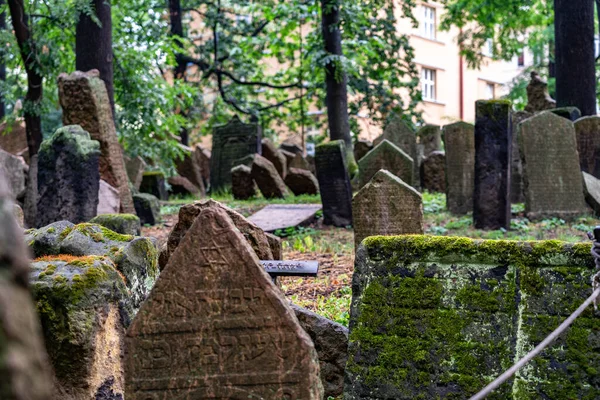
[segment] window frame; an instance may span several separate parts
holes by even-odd
[[[421,5],[421,17],[420,26],[421,24],[420,34],[425,38],[433,40],[436,40],[437,34],[437,30],[436,9],[437,8],[425,5]]]
[[[434,69],[425,67],[421,67],[421,86],[422,98],[424,101],[437,102],[437,71]]]

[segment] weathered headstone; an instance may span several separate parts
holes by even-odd
[[[512,141],[511,168],[511,186],[510,191],[511,203],[523,203],[525,200],[523,178],[523,170],[518,143],[518,124],[534,114],[524,111],[520,111],[512,113]]]
[[[473,209],[474,165],[475,161],[474,126],[465,122],[458,122],[444,126],[443,136],[446,153],[446,201],[448,210],[452,213],[460,215],[470,213]]]
[[[532,71],[530,75],[531,79],[527,87],[527,96],[528,102],[524,110],[529,113],[533,113],[551,109],[556,107],[556,101],[550,97],[548,92],[547,83],[543,81],[536,71]]]
[[[264,197],[268,199],[273,198],[284,198],[290,195],[281,177],[272,163],[268,160],[260,155],[256,154],[251,167],[251,175]]]
[[[182,176],[175,176],[169,177],[167,181],[170,186],[169,193],[174,195],[189,196],[199,197],[203,195],[202,191],[190,181],[186,178]]]
[[[160,204],[159,199],[151,194],[147,193],[135,193],[133,197],[136,213],[140,219],[142,225],[153,225],[157,224],[160,220]]]
[[[182,177],[187,179],[196,189],[193,194],[204,196],[205,192],[205,187],[202,172],[202,164],[201,153],[187,146],[181,146],[185,152],[183,159],[179,160],[176,165],[178,174]]]
[[[263,138],[261,142],[262,146],[262,156],[271,162],[275,167],[282,179],[286,179],[285,178],[287,172],[288,164],[286,156],[279,151],[275,146],[269,138]]]
[[[256,255],[224,210],[209,208],[201,212],[171,257],[147,300],[143,305],[127,333],[125,362],[126,398],[132,400],[188,398],[223,398],[322,399],[323,390],[319,377],[318,359],[313,343],[299,324],[288,303],[263,269]]]
[[[352,202],[355,249],[365,237],[377,235],[423,234],[423,211],[421,194],[409,185],[393,174],[386,170],[380,170],[375,175],[354,197]]]
[[[26,188],[26,180],[28,169],[28,167],[23,158],[14,155],[4,150],[0,149],[0,173],[3,173],[7,177],[10,190],[14,199],[24,199]]]
[[[142,182],[140,186],[140,192],[145,193],[151,194],[159,199],[164,201],[168,199],[168,192],[166,186],[165,178],[163,173],[159,171],[148,171],[143,174]]]
[[[140,188],[145,170],[147,166],[145,162],[140,156],[136,156],[135,158],[129,159],[126,158],[126,168],[129,180],[135,189],[138,190]]]
[[[100,180],[99,187],[98,199],[97,214],[118,214],[120,209],[120,200],[119,193],[117,189],[113,187],[103,180]]]
[[[511,208],[510,199],[510,181],[512,134],[512,129],[510,116],[511,102],[504,100],[481,100],[476,102],[475,145],[475,164],[473,202],[473,216],[474,226],[478,229],[497,229],[510,227]]]
[[[292,162],[297,155],[302,155],[302,153],[294,153],[281,149],[277,150],[286,158],[286,161],[288,168]]]
[[[289,165],[289,168],[303,169],[311,172],[314,173],[314,168],[302,154],[295,154],[294,157]]]
[[[414,170],[413,165],[414,161],[410,156],[385,138],[371,151],[358,162],[359,168],[359,184],[361,187],[367,184],[376,173],[382,169],[388,170],[410,186],[414,186]]]
[[[318,182],[316,178],[310,171],[303,169],[289,168],[284,182],[290,189],[295,195],[301,195],[305,194],[314,195],[318,194]]]
[[[231,170],[234,166],[233,161],[250,154],[261,153],[261,131],[260,126],[256,123],[244,124],[235,116],[225,125],[217,127],[213,130],[211,164],[210,170],[211,188],[211,192],[216,192],[230,188],[231,184]]]
[[[266,232],[274,232],[278,230],[284,231],[289,228],[291,228],[308,225],[316,219],[316,213],[322,208],[320,204],[270,204],[249,217],[248,220]]]
[[[141,222],[139,217],[133,214],[101,214],[90,220],[90,223],[100,225],[113,231],[125,235],[130,235],[139,236],[141,232]]]
[[[435,151],[430,153],[427,157],[422,160],[421,167],[421,188],[430,192],[446,193],[446,154],[442,151]]]
[[[241,200],[246,200],[252,198],[256,196],[257,192],[256,184],[252,178],[251,171],[251,167],[244,165],[238,165],[231,169],[232,181],[232,194],[234,199]]]
[[[576,107],[558,107],[560,108],[555,108],[547,110],[557,115],[567,119],[573,122],[580,118],[581,118],[581,111]]]
[[[582,174],[584,179],[583,184],[584,192],[584,196],[587,204],[591,207],[594,212],[596,216],[600,216],[600,180],[592,175],[582,171]]]
[[[477,240],[455,237],[400,236],[392,238],[374,237],[366,239],[358,249],[355,261],[350,319],[350,342],[343,399],[467,399],[493,380],[543,340],[590,295],[593,264],[589,244],[568,244],[555,241],[527,242]],[[600,356],[597,344],[597,318],[590,306],[566,332],[518,372],[515,377],[494,391],[488,399],[593,399],[600,397],[600,385],[593,367]]]
[[[357,162],[364,157],[367,153],[373,149],[373,143],[369,141],[363,140],[358,140],[354,145],[354,155],[355,159]]]
[[[324,225],[347,226],[352,224],[352,189],[347,169],[347,165],[345,153],[345,146],[343,141],[339,140],[317,146],[315,157],[316,173],[319,184],[319,189],[323,206]]]
[[[22,156],[26,162],[29,162],[29,157],[27,139],[25,122],[21,119],[19,119],[8,129],[6,121],[0,124],[0,148],[16,156]]]
[[[52,377],[38,316],[28,289],[28,278],[30,271],[28,255],[23,238],[22,230],[14,219],[12,194],[1,171],[0,174],[0,330],[1,334],[0,345],[0,397],[4,400],[49,400],[52,395]]]
[[[390,142],[398,147],[412,158],[413,162],[413,168],[414,172],[413,177],[413,183],[417,184],[420,182],[419,175],[419,159],[418,155],[415,131],[402,119],[398,116],[394,115],[385,128],[383,134],[374,140],[373,144],[376,146],[385,139],[389,140]]]
[[[417,136],[419,139],[419,147],[421,147],[423,156],[426,157],[431,153],[435,151],[442,151],[441,132],[440,126],[436,125],[427,124],[420,128],[417,132]]]
[[[302,148],[298,145],[297,144],[290,141],[284,141],[284,142],[280,144],[280,149],[296,154],[302,154],[303,152]]]
[[[72,125],[58,129],[52,137],[42,142],[38,155],[38,191],[39,195],[37,206],[36,226],[41,227],[60,220],[67,220],[74,223],[85,222],[96,216],[97,211],[100,180],[99,168],[100,144],[95,140],[91,140],[89,134],[78,125]]]
[[[118,141],[111,107],[104,82],[100,79],[98,70],[92,70],[86,73],[78,71],[71,74],[60,74],[58,80],[60,104],[63,110],[63,125],[79,125],[90,134],[91,138],[99,142],[101,151],[100,164],[100,174],[102,179],[119,190],[121,201],[121,211],[125,213],[131,213],[135,212],[124,161],[122,148]]]
[[[200,164],[203,181],[205,189],[208,189],[210,182],[210,173],[211,153],[209,150],[205,149],[198,145],[194,146],[194,152],[196,153],[196,157]]]
[[[532,219],[549,217],[572,218],[586,212],[577,147],[575,131],[573,123],[550,112],[543,112],[524,121],[519,125],[518,139],[523,166],[525,189],[525,211],[527,216]]]
[[[579,157],[580,166],[581,170],[586,172],[600,179],[600,116],[586,116],[575,121],[574,125],[576,134],[577,146]]]

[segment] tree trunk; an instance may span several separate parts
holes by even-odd
[[[3,59],[0,59],[0,82],[5,82],[6,78],[6,66]],[[6,113],[6,106],[4,96],[0,95],[0,120],[4,118]],[[6,16],[5,12],[0,12],[0,30],[6,30]],[[0,0],[0,7],[4,7],[5,4],[5,0]]]
[[[183,44],[180,38],[183,38],[184,34],[183,29],[181,5],[180,0],[169,0],[169,7],[171,30],[171,35],[176,37],[175,41],[176,45],[181,51],[176,56],[176,65],[173,72],[174,74],[174,79],[180,80],[181,79],[185,79],[185,73],[187,69],[187,62],[185,59],[183,52]],[[181,143],[185,145],[189,145],[189,136],[186,128],[181,128],[180,135]]]
[[[37,154],[40,146],[43,139],[41,125],[40,109],[43,96],[43,77],[39,72],[41,69],[37,61],[36,50],[36,43],[32,40],[29,25],[29,18],[25,12],[23,0],[8,0],[9,8],[14,32],[19,48],[27,76],[28,90],[25,97],[24,112],[29,155],[31,157]]]
[[[326,101],[329,131],[331,140],[343,140],[347,146],[348,153],[352,153],[352,143],[349,126],[347,95],[347,78],[345,73],[341,64],[336,62],[330,62],[326,67]],[[333,55],[342,56],[342,46],[340,26],[340,0],[321,0],[322,20],[322,33],[326,52]]]
[[[100,72],[100,77],[105,83],[114,118],[114,96],[113,73],[112,30],[112,24],[110,0],[92,0],[92,4],[100,24],[99,26],[91,17],[84,14],[80,15],[76,28],[76,38],[75,42],[76,52],[76,69],[85,72],[95,68]]]
[[[590,0],[554,0],[555,22],[555,58],[556,80],[556,98],[558,107],[573,106],[578,107],[583,116],[596,115],[596,85],[594,47],[594,3]]]

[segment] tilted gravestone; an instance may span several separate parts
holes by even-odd
[[[95,140],[91,140],[89,134],[78,125],[72,125],[58,129],[52,137],[42,142],[38,155],[38,193],[36,226],[41,227],[57,221],[66,220],[75,223],[86,222],[95,217],[97,213],[100,179],[99,168],[100,144]]]
[[[388,171],[382,169],[354,196],[352,205],[355,249],[365,237],[377,235],[423,234],[423,211],[421,194],[409,185]]]
[[[182,145],[181,147],[185,153],[183,159],[179,160],[176,164],[177,171],[180,176],[186,178],[190,183],[196,187],[199,195],[204,197],[205,193],[205,188],[202,171],[202,166],[201,151],[199,152],[195,149]]]
[[[413,162],[413,175],[414,183],[417,184],[420,182],[419,175],[419,162],[415,132],[407,123],[398,116],[394,115],[385,128],[383,134],[374,140],[373,145],[377,145],[386,139],[398,147],[412,158]]]
[[[561,107],[557,108],[549,109],[548,111],[553,113],[559,116],[569,120],[573,122],[580,118],[581,118],[581,111],[576,107]]]
[[[284,154],[276,148],[272,141],[267,138],[263,138],[261,142],[262,150],[262,156],[271,162],[275,167],[282,179],[285,179],[287,173],[288,165],[288,160]]]
[[[127,333],[125,362],[126,398],[133,400],[162,400],[182,398],[216,398],[238,399],[247,398],[320,400],[323,395],[317,355],[311,339],[300,326],[287,301],[262,267],[257,256],[224,210],[208,207],[200,213],[171,257],[147,300],[142,306]]]
[[[358,162],[363,157],[370,151],[374,148],[372,142],[364,140],[358,140],[354,145],[354,150],[353,148],[355,160]]]
[[[444,151],[433,151],[421,161],[421,188],[430,192],[446,193],[446,174],[445,170],[446,166],[446,157]]]
[[[0,173],[3,173],[7,178],[12,193],[13,199],[23,199],[26,193],[26,181],[28,169],[27,165],[23,159],[8,152],[0,149]]]
[[[600,116],[586,116],[575,121],[574,125],[576,134],[577,148],[579,155],[580,169],[600,179]]]
[[[132,196],[129,185],[122,149],[118,140],[111,107],[104,82],[100,79],[98,70],[93,70],[86,73],[78,71],[71,74],[60,74],[58,80],[60,104],[63,110],[63,125],[79,125],[90,134],[91,138],[99,142],[101,151],[100,164],[100,174],[102,179],[119,190],[121,203],[121,211],[125,213],[135,213]]]
[[[217,127],[213,130],[210,174],[211,190],[213,193],[221,190],[225,190],[231,187],[231,169],[235,166],[233,161],[252,154],[261,153],[261,131],[260,126],[256,123],[244,124],[236,115],[225,125]]]
[[[147,166],[146,162],[139,156],[134,157],[136,158],[125,158],[126,169],[127,171],[128,177],[131,183],[136,190],[140,188],[145,170]]]
[[[518,139],[523,166],[525,194],[525,211],[527,216],[532,219],[549,217],[572,218],[587,212],[585,202],[574,127],[572,122],[549,112],[544,112],[522,122],[519,126]]]
[[[288,190],[285,184],[274,165],[268,160],[260,155],[257,154],[254,158],[251,168],[251,174],[252,178],[256,183],[263,196],[268,199],[275,198],[286,198],[289,194]]]
[[[381,142],[358,162],[359,168],[359,183],[361,187],[367,184],[376,173],[382,169],[388,170],[410,186],[414,186],[414,171],[413,164],[414,160],[407,154],[398,147],[386,139]]]
[[[420,128],[417,132],[417,136],[419,139],[419,143],[418,147],[421,149],[420,152],[423,157],[427,157],[431,152],[438,151],[442,151],[441,136],[441,131],[440,126],[436,125],[427,124]]]
[[[583,302],[592,292],[590,284],[594,266],[589,243],[568,244],[557,241],[529,242],[478,240],[456,237],[399,236],[367,238],[357,251],[352,287],[353,293],[350,316],[350,338],[344,399],[466,399],[476,393],[537,345]],[[590,306],[566,332],[511,379],[490,395],[489,399],[593,399],[600,397],[600,386],[595,367],[599,360],[597,318]]]
[[[4,150],[14,155],[23,157],[28,162],[29,158],[27,141],[26,128],[24,120],[18,119],[13,123],[11,127],[8,127],[7,122],[0,123],[0,149]]]
[[[323,206],[324,225],[344,226],[352,225],[352,190],[347,168],[345,144],[340,140],[336,140],[316,147],[315,161],[317,178]]]
[[[257,192],[256,184],[252,178],[251,171],[250,167],[242,164],[236,166],[231,170],[232,182],[232,194],[234,199],[241,200],[247,200],[256,196]]]
[[[505,100],[495,100],[489,101],[481,100],[476,102],[475,147],[474,185],[473,200],[473,216],[474,226],[478,229],[497,229],[510,227],[511,208],[510,199],[510,181],[512,134],[511,117],[510,113],[511,103]]]
[[[0,171],[0,334],[0,397],[4,400],[47,400],[51,398],[53,385],[52,375],[43,341],[39,319],[28,288],[28,282],[30,271],[29,258],[22,231],[13,215],[13,200],[4,175]]]
[[[446,152],[446,201],[448,210],[452,213],[460,215],[470,213],[473,208],[473,194],[475,155],[474,138],[474,126],[465,122],[457,122],[443,127],[443,138]]]
[[[523,168],[521,160],[517,138],[518,124],[530,117],[534,114],[524,111],[520,111],[512,113],[512,133],[511,148],[512,152],[511,157],[511,184],[510,191],[511,203],[523,203],[525,199],[523,183]]]

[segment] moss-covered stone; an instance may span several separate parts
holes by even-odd
[[[372,237],[366,239],[357,251],[351,312],[349,358],[346,370],[345,398],[448,399],[466,398],[479,390],[530,350],[546,336],[589,295],[593,264],[589,244],[572,245],[557,241],[524,242],[504,241],[479,241],[465,238],[416,236]],[[569,333],[505,384],[488,397],[497,399],[580,398],[599,398],[600,382],[598,375],[597,330],[594,326],[593,311],[589,308],[575,323]]]
[[[131,214],[100,214],[88,222],[98,224],[117,233],[127,235],[139,235],[141,231],[141,224],[138,216]]]

